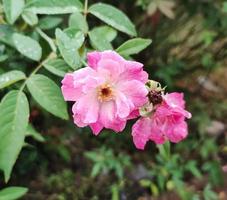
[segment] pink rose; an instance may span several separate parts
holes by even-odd
[[[105,128],[111,129],[117,132],[122,131],[125,127],[127,120],[138,116],[138,109],[147,102],[147,91],[145,84],[148,80],[148,74],[143,69],[143,64],[132,61],[128,61],[123,58],[114,51],[106,51],[102,52],[93,52],[88,54],[88,67],[83,68],[71,73],[66,74],[62,82],[62,91],[65,101],[76,101],[72,109],[75,124],[80,127],[90,126],[95,135],[99,134],[102,129]]]
[[[167,140],[172,142],[177,143],[187,137],[188,131],[187,124],[185,121],[186,118],[191,118],[191,114],[185,110],[185,102],[183,98],[183,93],[173,93],[167,94],[162,97],[163,101],[157,105],[155,111],[151,116],[147,117],[141,117],[134,125],[132,129],[132,133],[133,139],[135,146],[139,149],[144,149],[146,143],[150,140],[154,141],[157,144],[163,144]]]

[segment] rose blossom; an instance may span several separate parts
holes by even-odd
[[[134,125],[132,129],[132,133],[133,139],[135,146],[139,149],[144,149],[146,143],[150,140],[154,141],[157,144],[163,144],[167,140],[172,142],[177,143],[184,139],[188,135],[187,124],[185,121],[185,118],[190,118],[191,114],[185,110],[185,102],[183,98],[183,94],[174,92],[174,93],[167,94],[162,96],[162,102],[156,106],[154,113],[147,117],[141,117]]]
[[[121,131],[124,129],[127,120],[138,116],[138,108],[144,105],[147,101],[147,91],[145,84],[148,80],[148,74],[143,69],[143,64],[133,61],[128,61],[123,58],[114,51],[106,51],[102,52],[96,52],[88,53],[87,60],[88,58],[88,67],[83,68],[71,73],[66,74],[62,82],[62,87],[61,87],[64,98],[67,101],[76,101],[72,109],[73,113],[74,123],[80,127],[90,126],[94,134],[97,135],[104,128],[112,129],[117,132]]]

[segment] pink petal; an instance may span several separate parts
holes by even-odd
[[[118,133],[119,132],[121,132],[125,129],[126,123],[127,122],[120,119],[116,119],[118,120],[114,121],[107,126],[109,127],[105,127],[111,129]]]
[[[139,81],[135,80],[131,80],[133,81],[121,81],[117,86],[122,93],[124,93],[127,98],[130,99],[131,103],[132,101],[135,107],[140,107],[147,103],[148,99],[147,97],[148,91],[145,86],[144,84]]]
[[[173,92],[174,93],[169,93],[165,95],[163,96],[165,97],[163,97],[166,103],[171,107],[179,107],[184,108],[185,106],[184,95],[183,93]]]
[[[179,124],[176,124],[170,125],[168,130],[166,134],[166,137],[172,142],[177,143],[181,141],[187,137],[188,133],[187,123],[183,121]]]
[[[124,60],[120,55],[113,51],[109,50],[101,52],[94,51],[96,52],[94,52],[88,53],[87,56],[88,63],[89,67],[96,69],[97,69],[98,62],[103,59],[105,60],[106,59],[112,60],[117,62],[120,63],[124,62]]]
[[[140,116],[139,110],[137,109],[138,110],[133,110],[129,115],[127,118],[128,120],[133,119],[134,119]]]
[[[87,94],[82,96],[74,105],[73,107],[73,111],[74,115],[79,116],[79,117],[83,123],[87,124],[91,123],[95,123],[96,122],[98,118],[100,105],[95,92],[91,92]]]
[[[81,94],[81,91],[76,89],[74,86],[74,81],[73,74],[68,73],[68,75],[67,73],[62,81],[62,86],[61,88],[63,96],[66,102],[67,101],[76,101]]]
[[[101,53],[100,52],[94,51],[95,52],[88,53],[87,56],[88,66],[95,69],[97,68],[97,65],[99,61],[101,58]]]
[[[114,101],[109,101],[107,102],[103,102],[100,109],[100,115],[99,122],[106,128],[114,130],[115,132],[119,132],[123,130],[125,128],[126,122],[125,120],[122,120],[116,117],[116,109]]]
[[[76,113],[74,114],[73,115],[74,122],[78,127],[82,127],[80,128],[87,126],[88,124],[87,123],[83,123],[80,115]],[[74,108],[73,109],[74,111]]]
[[[109,80],[107,80],[112,82],[116,81],[119,77],[119,76],[123,71],[124,70],[123,66],[114,60],[106,59],[102,59],[98,64],[98,73],[104,76],[108,77]]]
[[[97,122],[97,123],[90,124],[90,126],[92,130],[94,135],[98,135],[101,131],[103,129],[103,125],[101,123]]]
[[[126,98],[126,97],[123,93],[119,92],[118,91],[117,96],[115,101],[116,103],[116,114],[118,117],[123,119],[128,117],[131,111],[134,107],[134,106],[130,100]]]
[[[125,72],[123,73],[122,74],[120,78],[122,80],[137,80],[143,83],[146,83],[148,80],[148,76],[147,72],[143,71],[143,64],[138,62],[132,61],[126,61],[125,64]]]
[[[115,106],[113,101],[109,101],[107,102],[102,102],[100,109],[100,120],[104,127],[109,128],[110,124],[115,120],[115,115],[116,111],[115,110]]]
[[[165,132],[164,134],[163,130],[165,127],[165,126],[164,122],[158,121],[160,119],[155,119],[153,115],[153,118],[151,122],[152,126],[151,124],[151,131],[150,138],[148,138],[157,144],[162,144],[166,141],[165,136]]]
[[[149,140],[149,139],[151,132],[151,119],[149,118],[141,118],[133,125],[132,130],[133,141],[136,147],[137,148],[142,150],[144,149],[146,144]]]

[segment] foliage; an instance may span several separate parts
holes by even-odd
[[[120,180],[121,179],[123,178],[123,173],[125,168],[131,165],[129,156],[126,155],[122,153],[119,153],[116,157],[114,154],[112,150],[111,149],[107,149],[104,147],[100,148],[102,149],[97,149],[96,151],[86,152],[85,155],[88,158],[94,163],[91,174],[92,177],[95,177],[100,174],[107,174],[111,171],[115,171],[114,172]]]
[[[9,180],[12,168],[22,148],[25,137],[32,134],[38,141],[43,141],[43,138],[33,131],[32,125],[28,123],[29,108],[28,101],[30,101],[29,92],[40,107],[58,117],[64,119],[68,119],[67,106],[62,97],[59,87],[55,82],[60,80],[50,74],[62,77],[66,73],[74,70],[80,68],[85,65],[85,54],[92,49],[102,50],[107,49],[112,49],[112,42],[117,35],[117,31],[121,31],[131,36],[137,35],[134,25],[126,15],[116,8],[110,5],[102,3],[98,3],[88,6],[87,1],[84,2],[84,6],[79,0],[37,1],[12,0],[8,1],[3,0],[1,6],[5,12],[1,15],[0,36],[1,45],[3,52],[1,63],[0,88],[2,88],[1,95],[5,95],[2,99],[0,112],[1,118],[0,122],[1,126],[0,131],[0,168],[4,171],[6,183]],[[118,48],[121,54],[128,56],[140,52],[150,44],[150,40],[137,38],[132,40]],[[108,25],[89,27],[87,20],[88,13],[96,17]],[[68,14],[68,26],[62,25],[63,19],[59,14]],[[116,166],[110,166],[117,169],[118,176],[122,177],[122,173],[121,163],[117,163]],[[17,60],[14,67],[10,66],[13,60]],[[28,127],[30,133],[28,135],[25,127]],[[40,70],[45,68],[48,72]],[[54,32],[56,38],[52,38]],[[89,37],[90,43],[86,42]],[[130,45],[134,40],[133,47]],[[105,40],[100,40],[101,36]],[[13,53],[13,58],[9,55]]]

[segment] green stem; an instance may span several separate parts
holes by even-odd
[[[41,70],[41,68],[45,62],[46,62],[51,58],[55,57],[57,55],[53,52],[51,52],[47,57],[47,58],[42,61],[31,73],[26,79],[22,85],[21,84],[20,91],[23,91],[24,87],[25,89],[26,84],[29,79],[29,77],[30,79],[32,75],[36,74],[39,70],[40,68]]]
[[[170,149],[170,142],[166,141],[168,142],[165,142],[165,143],[161,145],[157,145],[157,146],[159,150],[160,155],[167,161],[169,160],[171,156]]]
[[[84,15],[85,19],[86,19],[88,12],[88,0],[85,0],[84,9]]]

